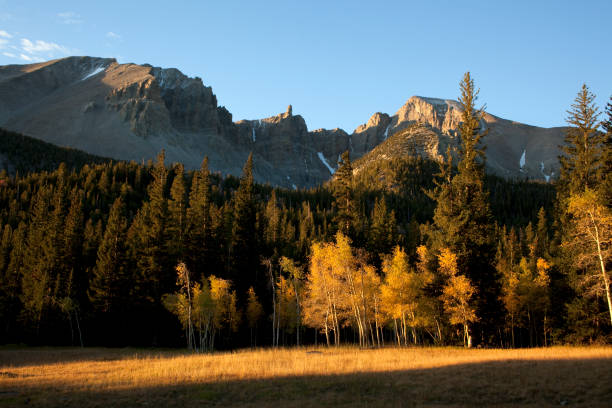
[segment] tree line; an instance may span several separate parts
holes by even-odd
[[[199,170],[186,172],[181,164],[166,165],[163,152],[150,163],[105,162],[70,168],[63,163],[55,170],[0,177],[0,339],[2,343],[175,346],[185,345],[196,351],[247,346],[353,342],[365,346],[424,344],[454,344],[513,347],[610,340],[612,317],[609,279],[611,244],[610,185],[612,104],[607,105],[602,123],[592,94],[585,85],[568,112],[569,125],[559,180],[552,184],[523,180],[508,181],[484,174],[486,134],[480,127],[483,108],[476,107],[477,91],[468,72],[461,82],[462,121],[460,150],[438,164],[413,155],[372,164],[355,175],[348,153],[343,154],[333,180],[315,189],[292,191],[254,183],[252,155],[246,161],[241,178],[210,173],[206,158]]]

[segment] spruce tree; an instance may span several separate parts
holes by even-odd
[[[29,224],[22,267],[22,298],[23,308],[22,312],[24,320],[29,323],[29,328],[33,329],[38,334],[45,311],[52,302],[52,290],[56,269],[56,263],[54,245],[54,239],[56,235],[56,231],[50,221],[51,217],[49,212],[51,191],[47,188],[42,187],[36,194],[33,205],[32,218]]]
[[[70,297],[73,301],[77,301],[77,304],[85,299],[76,299],[78,293],[84,293],[87,286],[87,278],[82,260],[83,246],[83,192],[75,188],[71,193],[69,210],[65,218],[63,234],[63,242],[56,245],[61,245],[60,258],[60,266],[63,281],[62,285],[64,288],[62,297]]]
[[[165,333],[162,329],[164,324],[163,318],[170,319],[165,313],[161,301],[162,295],[169,292],[174,288],[175,280],[175,274],[173,270],[173,261],[167,252],[168,238],[168,203],[166,194],[168,179],[168,171],[164,163],[165,155],[163,150],[158,156],[157,161],[151,169],[152,179],[147,189],[148,200],[143,203],[128,231],[129,253],[134,266],[132,266],[133,275],[132,300],[136,312],[141,316],[136,325],[142,340],[156,344]]]
[[[266,206],[265,213],[266,222],[264,234],[267,246],[274,249],[280,242],[281,230],[281,210],[278,206],[278,201],[276,195],[276,191],[272,190],[271,196]]]
[[[187,250],[186,262],[189,270],[193,271],[198,276],[202,276],[214,272],[205,270],[207,266],[211,266],[211,256],[213,243],[211,239],[212,230],[211,219],[211,196],[210,173],[208,167],[208,158],[204,157],[201,168],[193,174],[189,196],[189,204],[186,214],[187,219],[186,224],[186,241],[185,245]]]
[[[479,109],[475,108],[478,92],[468,71],[460,83],[461,95],[459,100],[462,110],[462,121],[459,128],[460,140],[458,172],[452,176],[450,150],[447,154],[448,160],[441,165],[441,180],[432,195],[437,203],[429,236],[434,248],[440,251],[446,248],[457,255],[457,266],[459,275],[465,275],[474,286],[476,291],[475,298],[476,313],[479,323],[476,334],[482,335],[480,341],[490,341],[494,333],[501,309],[499,302],[499,284],[494,266],[493,227],[487,192],[484,187],[484,166],[485,162],[484,149],[480,144],[487,132],[481,129],[485,107]]]
[[[121,311],[128,306],[128,300],[129,277],[127,269],[126,250],[126,236],[128,225],[125,213],[125,204],[122,197],[118,197],[112,205],[104,234],[97,253],[97,259],[89,289],[89,297],[96,311],[101,313],[108,314]]]
[[[24,222],[21,222],[16,230],[12,231],[11,238],[12,242],[10,243],[11,251],[1,284],[0,294],[1,300],[0,322],[2,322],[0,329],[0,336],[6,340],[2,343],[14,342],[17,338],[13,337],[16,333],[15,327],[17,323],[19,312],[23,307],[20,297],[22,293],[22,269],[25,250],[27,226]],[[8,232],[5,227],[5,234]]]
[[[558,187],[561,197],[566,198],[575,193],[584,192],[587,188],[596,189],[600,176],[602,144],[604,140],[603,134],[597,130],[599,124],[598,120],[599,112],[594,102],[595,96],[584,83],[568,112],[567,122],[570,126],[566,134],[565,143],[561,148],[564,154],[560,156],[561,172]]]
[[[187,219],[186,213],[187,209],[187,198],[184,177],[184,168],[182,164],[177,164],[175,168],[175,176],[170,191],[170,198],[168,201],[168,250],[170,257],[175,259],[172,263],[183,262],[185,254],[186,227]]]
[[[379,257],[390,252],[396,240],[396,222],[394,210],[389,211],[384,197],[381,197],[376,200],[370,216],[370,224],[368,240],[368,249],[372,252],[375,257]]]
[[[336,214],[334,219],[338,231],[349,237],[353,237],[356,207],[355,202],[353,180],[353,170],[350,158],[349,151],[344,151],[338,164],[338,168],[334,175],[333,185],[332,185],[335,202]]]
[[[251,153],[248,158],[243,169],[243,173],[240,180],[240,184],[234,198],[234,202],[231,255],[233,265],[230,278],[236,286],[237,293],[244,294],[250,286],[258,287],[255,280],[257,264],[259,265],[256,228],[256,204],[254,192],[253,177],[253,159]]]

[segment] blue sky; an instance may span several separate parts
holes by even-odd
[[[588,84],[602,108],[612,93],[612,1],[461,1],[280,1],[103,1],[0,1],[0,65],[26,63],[71,55],[115,57],[120,62],[149,63],[156,66],[176,67],[188,75],[201,77],[205,84],[212,87],[220,105],[226,106],[237,120],[267,117],[284,111],[292,103],[294,113],[303,115],[310,129],[340,127],[350,132],[377,111],[393,114],[412,95],[457,99],[459,93],[458,84],[464,72],[470,69],[481,92],[480,99],[492,114],[530,124],[547,127],[564,125],[566,112],[583,82]]]

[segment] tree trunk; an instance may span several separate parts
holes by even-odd
[[[606,271],[601,246],[601,242],[599,234],[599,230],[592,214],[590,212],[589,214],[594,227],[594,237],[596,242],[597,248],[597,253],[600,265],[600,269],[601,271],[604,284],[609,311],[611,324],[612,322],[612,300],[610,290],[610,285],[609,278]]]
[[[79,319],[78,314],[78,312],[75,308],[75,319],[77,324],[77,328],[79,335],[80,347],[83,348],[84,346],[82,338],[82,333],[80,327]]]

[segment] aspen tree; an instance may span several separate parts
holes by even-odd
[[[610,286],[610,272],[607,267],[612,259],[612,212],[610,208],[601,203],[601,200],[593,190],[587,189],[584,193],[572,195],[568,202],[568,212],[571,217],[571,228],[570,239],[564,245],[571,247],[576,251],[575,265],[585,271],[581,275],[580,286],[586,290],[586,294],[591,296],[601,293],[605,294],[612,324],[612,296]]]
[[[251,346],[257,346],[257,329],[258,323],[261,318],[263,314],[263,307],[259,301],[257,296],[253,287],[250,287],[247,294],[247,299],[246,316],[251,333]]]
[[[472,340],[469,325],[477,320],[472,298],[476,292],[470,281],[466,276],[458,274],[457,263],[457,256],[447,248],[443,248],[438,256],[440,273],[447,278],[447,283],[444,287],[442,297],[446,312],[449,316],[450,323],[454,325],[461,324],[463,328],[463,339],[464,347],[471,347]]]

